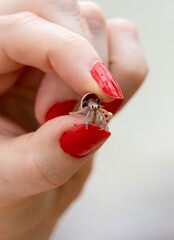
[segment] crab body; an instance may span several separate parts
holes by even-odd
[[[98,127],[102,122],[103,124],[103,128],[106,128],[107,122],[109,120],[113,117],[112,113],[108,112],[104,109],[103,109],[101,105],[101,101],[100,97],[93,93],[86,93],[82,98],[80,104],[80,106],[77,112],[72,112],[69,114],[74,114],[85,115],[86,117],[86,127],[88,130],[88,125],[89,123],[93,123],[97,125]]]

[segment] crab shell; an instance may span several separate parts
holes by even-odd
[[[85,94],[81,100],[80,107],[83,108],[87,106],[88,104],[87,103],[91,101],[95,102],[99,105],[101,105],[101,98],[95,94],[93,93],[88,93],[86,94]]]

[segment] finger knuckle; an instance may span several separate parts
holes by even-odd
[[[65,48],[70,50],[71,52],[73,48],[74,52],[77,50],[78,50],[78,53],[81,49],[82,47],[83,51],[89,44],[88,40],[81,36],[77,34],[73,33],[74,34],[69,34],[69,36],[65,38],[64,39],[64,45],[67,47]]]
[[[66,59],[65,58],[64,55],[68,55],[68,59],[67,57],[65,62],[71,66],[75,58],[78,62],[81,59],[82,53],[85,58],[89,55],[90,57],[90,53],[95,55],[96,53],[94,49],[87,39],[75,33],[74,33],[67,30],[62,32],[61,36],[59,35],[54,35],[53,38],[53,42],[59,42],[58,46],[54,44],[51,46],[48,52],[48,56],[47,58],[49,63],[56,68],[57,66],[63,66],[62,65],[62,58]],[[59,72],[61,72],[61,77],[62,76],[64,76],[65,72],[62,72],[60,67],[59,68]],[[56,61],[56,65],[55,67],[55,63]]]
[[[135,64],[131,64],[127,65],[124,69],[124,74],[127,79],[132,79],[134,82],[134,86],[135,84],[138,88],[141,85],[145,78],[148,72],[148,66],[144,58],[144,60],[140,62]]]
[[[34,13],[30,12],[26,12],[28,11],[24,12],[14,14],[8,15],[7,15],[0,17],[0,28],[2,27],[7,30],[13,27],[28,23],[29,22],[30,22],[36,19],[37,17]]]
[[[36,192],[40,191],[54,187],[60,186],[66,181],[67,181],[69,176],[62,170],[60,170],[58,158],[57,154],[49,156],[51,155],[48,153],[43,153],[43,156],[42,154],[37,148],[32,151],[29,151],[28,147],[27,147],[26,152],[26,159],[25,161],[20,164],[22,164],[23,172],[25,176],[25,181],[30,185],[33,190],[34,188]],[[33,134],[29,134],[26,139],[27,141],[27,146],[32,146],[35,145],[35,139],[34,141],[35,135]]]
[[[78,4],[77,0],[58,0],[60,1],[54,0],[37,0],[37,6],[42,7],[42,5],[45,9],[45,7],[50,8],[53,10],[59,10],[67,12],[65,11],[71,11],[78,8]]]
[[[35,13],[30,12],[22,12],[18,14],[17,13],[14,20],[14,24],[19,25],[17,24],[22,25],[35,21],[38,17],[34,14]]]
[[[93,2],[89,2],[88,5],[88,21],[92,21],[91,22],[96,24],[97,25],[104,25],[106,21],[105,22],[105,17],[102,10],[98,4]]]
[[[130,21],[126,19],[120,18],[116,18],[118,19],[111,20],[110,23],[111,27],[117,29],[115,30],[127,31],[132,32],[130,33],[134,34],[134,36],[138,37],[138,32],[136,26]]]
[[[140,66],[140,67],[139,69],[135,69],[135,68],[130,70],[130,74],[132,77],[132,78],[137,86],[137,87],[141,85],[144,80],[146,76],[148,71],[146,67],[144,66]]]
[[[31,186],[36,188],[36,192],[39,188],[39,190],[44,190],[48,188],[49,190],[49,188],[61,186],[63,184],[68,180],[68,176],[64,174],[64,171],[60,172],[60,170],[57,165],[56,167],[55,161],[56,163],[57,158],[53,159],[49,159],[49,158],[45,160],[47,162],[41,161],[40,163],[35,155],[33,160],[30,154],[30,164],[25,164],[24,164],[23,170],[25,174],[27,181],[28,182],[29,182]],[[48,164],[47,164],[49,161],[49,167]],[[28,166],[26,167],[25,165],[26,165]]]

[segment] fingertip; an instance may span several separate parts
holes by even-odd
[[[64,133],[60,139],[60,145],[64,151],[65,152],[72,156],[76,158],[80,158],[84,157],[92,152],[99,146],[110,137],[111,133],[100,127],[90,124],[89,125],[87,130],[86,125],[87,124],[81,124],[76,127],[72,130]]]

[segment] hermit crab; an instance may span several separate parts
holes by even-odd
[[[73,114],[85,115],[86,117],[86,129],[88,129],[88,125],[89,123],[93,123],[97,125],[98,126],[102,123],[103,123],[103,127],[105,130],[107,123],[107,121],[111,119],[113,115],[111,112],[107,112],[106,110],[102,108],[101,101],[100,97],[93,93],[86,93],[82,98],[80,104],[80,106],[77,112],[70,112],[71,116]]]

